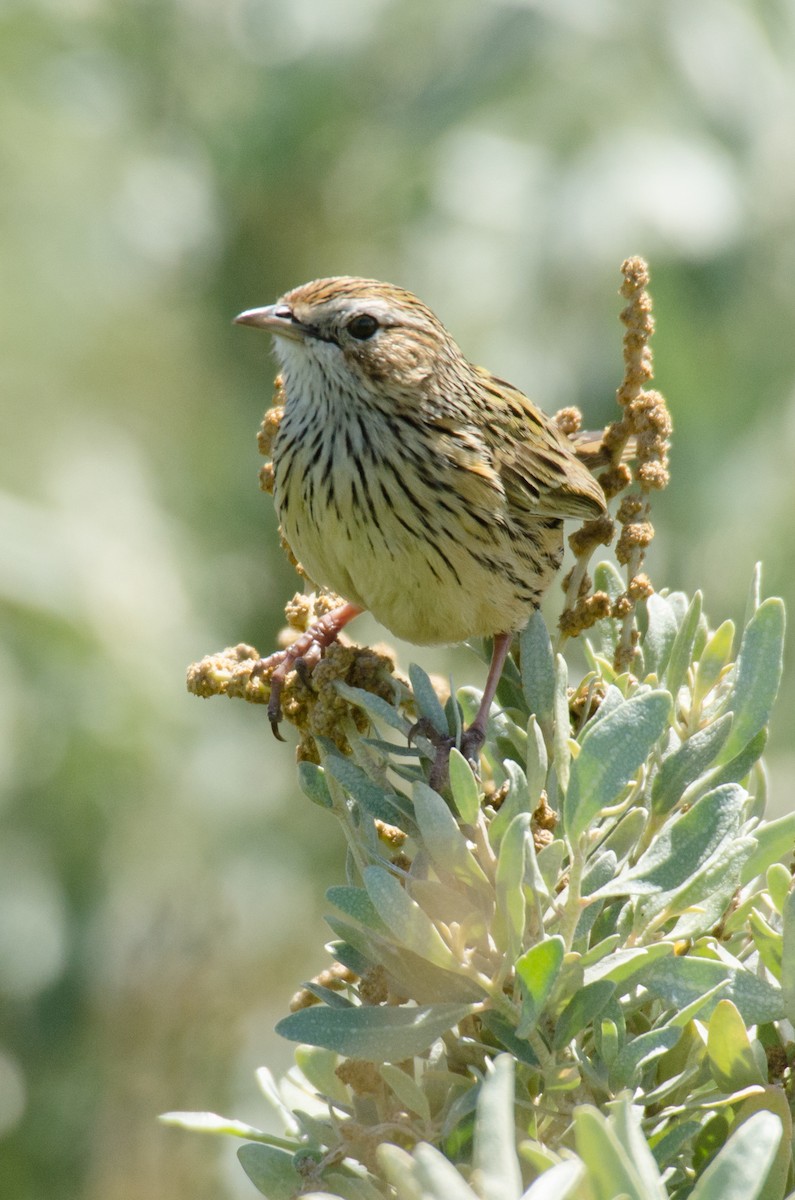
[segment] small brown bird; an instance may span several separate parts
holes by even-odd
[[[279,693],[285,676],[301,658],[312,663],[352,618],[367,609],[396,636],[416,644],[456,643],[482,634],[494,638],[493,656],[479,712],[464,736],[463,752],[473,758],[484,741],[489,710],[514,633],[524,626],[559,568],[563,552],[563,518],[593,518],[606,510],[603,491],[556,425],[516,388],[469,362],[435,314],[410,292],[384,282],[350,276],[316,280],[289,291],[275,305],[243,311],[235,320],[273,333],[285,392],[284,413],[273,446],[274,502],[287,541],[313,581],[337,591],[348,603],[328,614],[282,655],[271,680],[270,719],[276,733],[280,716]]]

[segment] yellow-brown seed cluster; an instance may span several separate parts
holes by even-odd
[[[646,289],[649,279],[648,267],[642,258],[628,258],[621,267],[624,280],[620,291],[628,302],[620,317],[626,328],[623,344],[625,374],[616,396],[623,410],[621,419],[606,427],[600,446],[609,464],[597,477],[608,500],[625,490],[634,481],[638,488],[622,500],[615,518],[622,529],[615,549],[618,562],[627,567],[628,587],[612,604],[605,593],[590,594],[590,582],[586,575],[588,561],[597,545],[611,543],[615,527],[607,516],[588,522],[570,536],[569,543],[576,557],[575,565],[563,584],[567,599],[558,625],[564,637],[575,636],[608,615],[623,622],[614,665],[618,671],[630,668],[638,635],[633,623],[635,603],[654,591],[646,575],[640,573],[644,557],[655,532],[649,518],[649,491],[665,487],[669,479],[668,456],[671,420],[662,394],[643,387],[653,376],[650,340],[654,328],[651,299]],[[624,459],[630,450],[633,463],[632,471]]]

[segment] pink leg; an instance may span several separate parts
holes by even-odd
[[[513,633],[501,633],[494,636],[492,657],[483,693],[482,700],[475,718],[462,737],[461,751],[467,759],[475,759],[485,740],[489,713],[509,650],[513,639]]]
[[[273,733],[279,740],[283,740],[279,731],[279,723],[282,717],[280,697],[287,675],[301,662],[310,668],[321,658],[323,650],[335,641],[342,629],[353,619],[365,610],[351,603],[347,603],[327,613],[312,625],[285,650],[277,652],[257,664],[259,671],[276,663],[270,678],[270,697],[268,705],[268,715]]]

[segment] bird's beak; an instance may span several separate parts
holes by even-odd
[[[245,310],[234,318],[234,323],[247,325],[264,330],[278,336],[283,336],[297,340],[303,340],[304,332],[301,323],[295,319],[289,306],[281,303],[269,306]]]

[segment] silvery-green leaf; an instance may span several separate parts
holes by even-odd
[[[581,742],[594,727],[616,709],[626,702],[626,698],[620,689],[612,683],[607,685],[598,707],[579,734],[578,739]]]
[[[509,790],[498,811],[491,820],[489,826],[489,840],[494,850],[498,849],[500,842],[511,823],[518,814],[530,812],[532,807],[526,778],[519,764],[507,759],[504,765],[507,778],[509,782]]]
[[[525,873],[526,843],[530,835],[530,815],[525,813],[516,816],[508,828],[500,843],[495,876],[496,900],[493,929],[494,942],[510,961],[514,960],[520,951],[525,927],[525,899],[523,887]]]
[[[570,1159],[555,1164],[543,1173],[522,1196],[520,1200],[574,1200],[575,1192],[584,1177],[584,1169],[582,1163],[574,1159]]]
[[[754,1114],[733,1132],[726,1143],[697,1180],[689,1200],[757,1200],[765,1184],[767,1173],[775,1157],[782,1135],[782,1125],[779,1117],[768,1111],[763,1111]]]
[[[668,689],[675,698],[684,683],[691,663],[702,610],[702,594],[698,590],[694,595],[677,631],[665,671],[664,682]]]
[[[736,1007],[729,999],[722,999],[716,1006],[708,1024],[707,1057],[711,1074],[720,1089],[725,1092],[732,1093],[757,1084],[763,1086],[767,1084],[767,1071],[762,1075],[753,1052],[745,1024]]]
[[[570,721],[567,686],[568,682],[568,669],[565,659],[557,654],[555,666],[555,689],[553,699],[554,726],[552,740],[552,757],[559,786],[564,795],[568,786],[571,752],[569,747]]]
[[[667,1200],[667,1191],[660,1176],[657,1164],[644,1134],[638,1113],[631,1104],[628,1097],[624,1096],[611,1109],[611,1122],[619,1143],[627,1150],[634,1168],[640,1178],[643,1191],[644,1200]]]
[[[723,671],[730,661],[735,630],[734,623],[728,619],[710,636],[698,662],[693,693],[694,707],[698,708],[709,691],[715,686]]]
[[[556,1024],[554,1038],[554,1047],[559,1050],[569,1043],[572,1039],[602,1011],[615,994],[615,985],[610,981],[602,979],[580,988],[565,1007],[560,1015]]]
[[[619,706],[586,733],[583,738],[579,755],[572,762],[564,806],[565,828],[570,839],[576,842],[603,808],[616,802],[624,787],[631,781],[667,727],[671,709],[671,696],[665,691],[650,691],[632,697]]]
[[[405,735],[410,728],[410,722],[400,712],[396,707],[380,696],[361,688],[349,685],[340,680],[334,680],[334,686],[339,694],[350,702],[365,710],[369,714],[390,727]]]
[[[726,782],[739,782],[745,780],[763,753],[768,739],[768,729],[762,728],[740,752],[721,765],[717,765],[706,775],[706,787],[712,788]],[[699,790],[697,785],[688,789],[686,800],[690,801]],[[724,756],[720,755],[719,760]]]
[[[420,1186],[422,1200],[478,1200],[476,1193],[466,1184],[461,1175],[445,1156],[427,1143],[420,1143],[413,1152],[415,1177]]]
[[[672,809],[682,796],[686,788],[711,766],[729,736],[733,715],[726,713],[693,734],[665,758],[653,784],[652,791],[652,806],[655,814],[660,817]]]
[[[583,900],[615,877],[617,870],[617,860],[615,854],[609,850],[600,852],[589,859],[581,884],[581,892]],[[592,928],[603,906],[598,901],[587,904],[584,908],[577,923],[574,938],[574,946],[578,948]]]
[[[533,1067],[539,1067],[539,1062],[529,1042],[524,1038],[518,1036],[516,1028],[504,1017],[492,1009],[483,1012],[480,1019],[483,1027],[497,1042],[501,1046],[511,1053],[517,1061]]]
[[[678,625],[675,612],[666,598],[653,592],[645,601],[643,605],[645,621],[645,628],[642,632],[642,644],[646,674],[654,672],[658,677],[662,676],[667,666],[678,631]]]
[[[609,561],[602,561],[597,564],[593,572],[594,590],[606,592],[612,603],[625,591],[626,583],[614,564]],[[606,618],[597,622],[595,627],[600,639],[600,652],[607,659],[612,661],[617,646],[620,624],[616,619]]]
[[[768,598],[759,605],[743,633],[728,707],[734,712],[734,721],[729,739],[722,752],[721,759],[727,761],[742,750],[768,723],[779,685],[783,666],[783,645],[785,625],[784,604],[779,598]]]
[[[630,856],[639,842],[645,830],[648,819],[648,815],[646,809],[639,806],[628,810],[618,821],[607,837],[600,845],[601,852],[608,852],[612,853],[617,863],[622,862]]]
[[[587,966],[585,970],[585,982],[590,983],[599,979],[609,979],[617,985],[616,993],[619,997],[625,995],[630,988],[643,983],[644,972],[652,963],[673,953],[675,947],[673,942],[656,942],[647,947],[638,947],[619,950]]]
[[[740,877],[743,865],[753,850],[753,839],[745,837],[736,839],[720,848],[704,866],[684,885],[674,891],[660,908],[662,898],[652,897],[651,902],[654,908],[672,915],[682,913],[669,935],[677,939],[697,938],[707,933],[717,925],[728,909],[740,885]]]
[[[440,794],[423,782],[418,782],[414,788],[414,811],[417,824],[424,847],[441,876],[452,874],[455,878],[472,886],[483,885],[488,887],[488,880],[477,860],[470,851],[453,815]]]
[[[298,779],[300,788],[308,798],[321,807],[330,809],[334,806],[325,777],[323,768],[313,763],[305,761],[298,764]]]
[[[720,997],[732,999],[747,1025],[758,1024],[780,1019],[783,1014],[783,998],[781,989],[744,968],[733,968],[720,961],[691,955],[668,957],[653,964],[643,975],[644,986],[673,1008],[679,1010],[698,1000],[720,984],[724,985]],[[711,1014],[719,997],[715,996],[700,1016],[704,1020]]]
[[[795,889],[788,896],[783,907],[782,954],[781,982],[782,986],[782,993],[786,1017],[792,1024],[795,1020]]]
[[[736,836],[740,826],[746,794],[738,784],[728,784],[701,797],[689,811],[673,815],[634,866],[624,871],[620,877],[602,888],[600,895],[669,893],[690,878],[711,856],[723,842]]]
[[[589,1105],[581,1105],[574,1111],[574,1125],[576,1150],[588,1170],[589,1192],[598,1200],[658,1200],[656,1195],[645,1190],[641,1175],[633,1160],[632,1149],[623,1144],[610,1121],[597,1109]],[[659,1200],[664,1200],[665,1192],[659,1191]]]
[[[347,916],[352,918],[360,924],[382,935],[387,933],[387,927],[381,919],[364,888],[337,885],[330,887],[326,893],[326,898]]]
[[[675,1046],[681,1035],[681,1029],[671,1026],[667,1026],[639,1034],[625,1044],[611,1067],[609,1078],[611,1090],[618,1091],[623,1088],[636,1086],[639,1073],[644,1066],[660,1057]]]
[[[563,860],[566,850],[564,842],[558,838],[544,846],[536,855],[537,865],[546,885],[548,895],[554,894],[560,875]]]
[[[418,905],[389,871],[379,866],[365,867],[362,874],[365,887],[374,907],[398,944],[440,967],[455,969],[457,964],[450,950],[441,937],[437,929]]]
[[[514,1103],[514,1063],[509,1054],[501,1054],[494,1059],[491,1072],[484,1078],[479,1091],[474,1130],[473,1165],[478,1181],[478,1190],[482,1200],[518,1200],[522,1189],[521,1175],[516,1151]]]
[[[427,673],[416,664],[409,664],[409,676],[415,700],[418,716],[429,721],[435,730],[444,736],[448,735],[448,726],[443,707]]]
[[[333,1051],[318,1046],[300,1045],[295,1049],[295,1062],[304,1077],[320,1095],[327,1097],[342,1105],[350,1104],[350,1095],[347,1087],[336,1074],[336,1069],[339,1064],[339,1056]]]
[[[411,806],[406,797],[391,791],[387,792],[371,780],[359,766],[349,759],[335,754],[327,756],[324,761],[325,771],[341,784],[345,791],[357,801],[371,816],[404,829],[412,830],[414,826]]]
[[[782,862],[774,862],[767,869],[765,873],[765,880],[770,897],[777,911],[781,914],[783,910],[792,882],[792,877],[788,868]],[[755,838],[758,831],[754,830]]]
[[[548,769],[548,755],[542,732],[536,717],[532,713],[528,721],[527,740],[527,750],[526,773],[530,804],[531,808],[535,806],[540,798],[541,792],[545,789]]]
[[[536,609],[520,635],[520,657],[522,688],[529,712],[535,715],[540,725],[546,730],[550,730],[553,714],[555,683],[555,671],[553,651],[547,627],[541,612]]]
[[[255,1143],[250,1143],[238,1148],[238,1158],[244,1171],[257,1190],[269,1200],[293,1200],[300,1190],[302,1182],[301,1177],[293,1162],[293,1154],[284,1150]]]
[[[454,1026],[472,1011],[472,1005],[452,1004],[439,1004],[413,1007],[377,1005],[346,1009],[330,1009],[318,1006],[301,1010],[282,1019],[276,1026],[276,1032],[289,1040],[327,1048],[345,1056],[381,1063],[386,1061],[399,1062],[423,1053],[435,1040]]]
[[[791,853],[795,847],[795,811],[791,811],[779,818],[765,822],[753,829],[753,836],[757,846],[745,865],[741,879],[744,885],[763,872],[772,864]]]
[[[227,1118],[212,1112],[204,1111],[171,1111],[159,1115],[157,1119],[163,1124],[184,1129],[193,1132],[221,1134],[250,1139],[267,1141],[272,1136],[243,1122]]]
[[[470,765],[457,748],[453,747],[450,752],[448,765],[450,786],[454,802],[461,821],[465,824],[472,825],[476,823],[480,810],[480,795],[478,785]]]
[[[522,1004],[520,1020],[517,1030],[517,1036],[524,1037],[534,1028],[558,978],[564,955],[564,944],[562,938],[556,935],[534,945],[516,961],[515,968],[522,996]]]
[[[415,1081],[413,1077],[401,1068],[391,1064],[382,1064],[379,1068],[379,1073],[395,1095],[408,1110],[415,1113],[424,1121],[429,1123],[431,1119],[431,1113],[428,1098],[423,1090]]]

